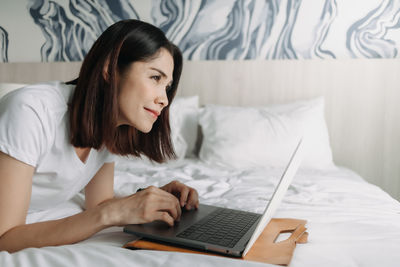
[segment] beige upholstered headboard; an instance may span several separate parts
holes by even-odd
[[[352,169],[369,181],[381,187],[395,198],[400,199],[400,59],[356,59],[354,60],[291,60],[259,61],[191,61],[185,62],[180,88],[179,95],[199,95],[201,103],[214,103],[245,106],[281,103],[324,95],[326,103],[326,116],[335,163]],[[69,63],[0,63],[0,82],[30,83],[48,80],[68,80],[76,77],[79,70],[80,62]]]

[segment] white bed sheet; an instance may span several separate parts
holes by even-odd
[[[300,169],[274,217],[288,217],[308,220],[309,242],[297,246],[290,266],[400,266],[400,203],[393,199],[379,188],[366,182],[356,174],[344,168],[335,168],[323,171]],[[134,193],[138,188],[150,185],[161,186],[175,178],[197,189],[202,203],[235,208],[261,213],[270,197],[283,169],[269,167],[249,170],[230,170],[215,166],[207,165],[196,160],[186,160],[165,165],[157,165],[151,166],[142,162],[118,159],[115,175],[115,195],[122,196]],[[221,257],[194,255],[180,253],[149,251],[133,251],[121,248],[123,244],[136,238],[123,232],[121,227],[114,227],[105,230],[80,243],[64,246],[26,249],[12,254],[0,251],[0,266],[119,266],[244,266],[244,261]],[[83,198],[81,193],[69,202],[51,210],[28,215],[27,223],[38,221],[59,218],[71,215],[82,210]],[[245,266],[269,266],[253,262],[246,262]]]

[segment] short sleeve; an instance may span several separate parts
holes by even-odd
[[[36,100],[33,96],[24,92],[23,90],[17,90],[0,99],[0,151],[16,159],[32,166],[36,167],[40,158],[46,147],[46,141],[49,137],[46,134],[46,118],[48,121],[48,117],[41,102]]]
[[[105,162],[104,160],[105,163],[110,163],[115,162],[116,157],[117,156],[113,154],[107,150],[107,154],[105,158]]]

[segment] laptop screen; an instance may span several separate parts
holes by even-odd
[[[279,182],[273,194],[271,199],[266,208],[256,228],[248,242],[242,256],[244,257],[257,239],[263,231],[267,224],[268,224],[283,198],[297,171],[299,167],[303,157],[304,150],[303,139],[300,139],[294,151],[286,168],[283,173]]]

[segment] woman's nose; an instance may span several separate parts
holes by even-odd
[[[168,104],[168,98],[166,93],[164,89],[163,92],[163,93],[158,96],[155,100],[155,103],[163,107],[166,107]]]

